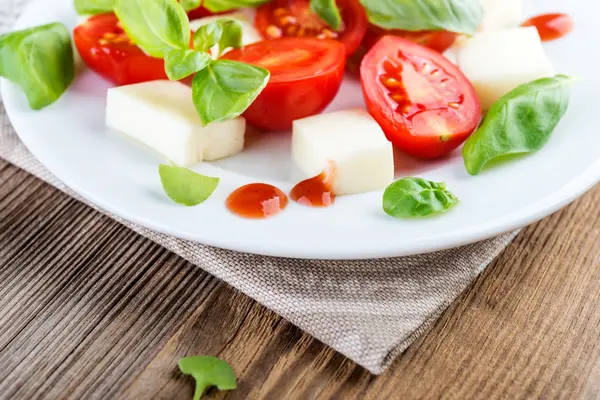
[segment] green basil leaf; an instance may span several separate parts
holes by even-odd
[[[183,49],[188,49],[191,36],[188,17],[181,5],[175,0],[116,0],[114,10],[128,36],[149,55],[158,58],[163,58],[166,52],[174,48]]]
[[[546,144],[555,128],[565,113],[569,102],[571,78],[563,75],[540,79],[520,86],[499,99],[489,110],[477,131],[467,140],[463,149],[463,155],[465,166],[469,174],[474,175],[479,174],[486,163],[498,157],[535,152]]]
[[[398,29],[411,31],[434,30],[444,30],[471,35],[477,31],[483,17],[483,9],[480,0],[359,0],[366,10],[370,23],[386,29]]]
[[[205,0],[202,6],[213,13],[227,11],[244,7],[255,8],[272,0]]]
[[[268,70],[240,62],[225,60],[216,60],[211,62],[209,66],[197,73],[192,84],[193,100],[203,125],[232,119],[242,114],[252,103],[268,83],[270,75]]]
[[[341,28],[341,23],[342,21],[340,13],[335,0],[310,0],[310,6],[313,12],[320,16],[330,27],[337,31]]]
[[[446,183],[438,183],[415,177],[408,177],[396,181],[386,188],[383,197],[383,209],[389,215],[398,218],[422,217],[444,212],[460,202],[452,193],[446,190]]]
[[[202,4],[202,0],[180,0],[180,4],[181,4],[185,11],[190,11],[199,8]]]
[[[217,22],[213,22],[205,25],[200,26],[194,35],[193,40],[194,44],[194,48],[200,51],[206,51],[210,49],[218,43],[222,36],[223,32],[223,25]]]
[[[74,0],[74,5],[76,10],[79,15],[92,15],[112,12],[114,6],[115,0]]]
[[[205,68],[209,64],[212,59],[209,53],[192,50],[186,50],[174,49],[166,53],[165,58],[165,70],[169,79],[172,80],[180,80]]]
[[[238,48],[242,47],[242,38],[243,34],[242,29],[242,25],[238,21],[231,19],[221,19],[217,21],[223,28],[222,35],[218,41],[219,47],[219,56],[228,48]]]
[[[188,206],[194,206],[200,204],[210,197],[219,184],[219,178],[205,176],[188,169],[176,166],[170,166],[161,164],[159,167],[159,173],[164,191],[174,202]]]
[[[74,57],[70,33],[64,25],[59,23],[53,23],[6,34],[0,37],[0,75],[19,85],[23,90],[32,109],[40,109],[53,103],[62,95],[74,79]]]
[[[179,368],[185,374],[191,375],[196,380],[196,386],[193,400],[199,400],[207,388],[215,386],[220,390],[235,390],[237,386],[235,373],[230,365],[226,362],[215,357],[203,356],[193,356],[184,358],[179,361]]]

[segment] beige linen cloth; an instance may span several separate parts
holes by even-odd
[[[363,261],[321,261],[274,258],[234,252],[210,247],[154,232],[116,217],[112,217],[140,234],[156,242],[245,293],[315,337],[356,362],[375,374],[381,373],[420,335],[425,331],[486,266],[506,247],[515,234],[509,234],[465,247],[435,253],[399,258]],[[86,202],[49,173],[19,141],[0,103],[0,156],[81,201]],[[8,31],[27,0],[0,0],[0,34]]]

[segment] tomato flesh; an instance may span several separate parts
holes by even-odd
[[[424,158],[436,158],[446,155],[455,149],[475,130],[481,119],[481,107],[473,86],[457,67],[435,51],[402,38],[394,36],[385,36],[368,52],[361,64],[361,81],[368,110],[381,126],[389,140],[397,147],[409,154]]]
[[[227,53],[221,58],[244,62],[269,69],[271,76],[269,82],[264,90],[243,115],[251,125],[270,131],[282,131],[291,130],[293,120],[299,119],[320,113],[331,103],[341,86],[345,65],[345,48],[341,43],[331,40],[322,40],[311,38],[283,38],[259,42]]]
[[[125,85],[155,80],[168,79],[164,69],[164,60],[147,56],[137,45],[132,42],[121,27],[117,18],[114,14],[99,14],[91,17],[85,22],[75,28],[73,33],[75,45],[84,62],[93,70],[105,78],[118,85]]]
[[[367,19],[363,8],[357,0],[336,0],[343,20],[341,28],[337,33],[331,28],[317,15],[311,10],[309,0],[274,0],[260,7],[257,12],[255,24],[257,28],[266,39],[274,39],[284,37],[314,37],[320,39],[332,39],[341,41],[346,47],[346,53],[351,54],[358,48],[367,28]]]

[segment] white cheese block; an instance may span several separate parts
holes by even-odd
[[[518,27],[523,21],[523,0],[481,0],[484,12],[484,16],[479,29],[482,32],[492,31]]]
[[[195,32],[197,30],[202,26],[216,21],[220,19],[233,19],[239,22],[242,28],[242,45],[244,46],[264,40],[260,32],[256,29],[251,21],[244,13],[238,12],[216,15],[190,21],[190,29]],[[216,54],[217,48],[212,54]]]
[[[554,68],[545,53],[537,30],[533,27],[525,27],[477,34],[463,43],[458,50],[458,64],[460,68],[476,89],[483,109],[487,110],[492,104],[502,96],[520,85],[541,78],[555,76]]]
[[[393,149],[377,122],[363,109],[353,109],[331,113],[318,115],[294,121],[293,126],[292,149],[293,159],[299,168],[306,177],[316,176],[327,168],[332,162],[335,168],[333,186],[333,192],[337,195],[343,195],[367,192],[385,188],[394,180],[394,170]]]
[[[106,125],[131,137],[145,144],[178,165],[187,166],[203,161],[209,161],[234,155],[243,150],[246,125],[245,119],[241,117],[228,121],[202,126],[192,101],[191,87],[178,82],[166,81],[153,81],[143,83],[112,88],[108,90],[106,116]]]

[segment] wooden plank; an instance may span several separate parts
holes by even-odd
[[[239,389],[224,393],[211,390],[209,398],[260,399],[354,398],[359,399],[405,398],[596,398],[600,392],[600,228],[600,186],[569,207],[526,229],[442,318],[381,377],[375,377],[235,290],[135,233],[0,160],[0,371],[0,398],[66,398],[191,399],[193,380],[177,372],[177,359],[190,354],[215,354],[230,362],[239,375]]]

